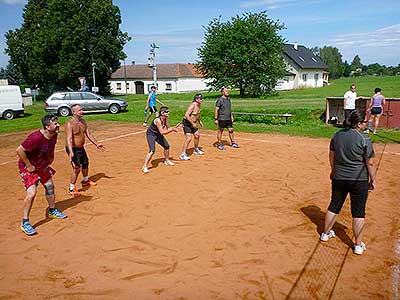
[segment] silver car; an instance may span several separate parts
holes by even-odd
[[[61,116],[67,116],[71,114],[71,105],[78,104],[82,106],[84,112],[105,112],[107,111],[113,114],[119,113],[119,112],[127,109],[128,104],[125,100],[114,98],[108,98],[89,92],[73,92],[68,91],[64,92],[57,92],[52,94],[45,102],[45,111],[49,113],[55,113]]]

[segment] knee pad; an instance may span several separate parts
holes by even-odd
[[[54,195],[54,185],[53,183],[49,183],[44,185],[45,191],[46,196],[50,196]]]

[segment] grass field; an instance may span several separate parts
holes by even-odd
[[[231,91],[233,111],[239,111],[273,113],[291,113],[295,115],[288,124],[284,124],[284,120],[280,118],[271,118],[264,120],[254,118],[252,124],[242,119],[236,119],[235,126],[235,131],[275,133],[315,137],[331,137],[337,128],[325,125],[319,118],[325,110],[325,97],[342,97],[352,83],[357,84],[357,92],[359,96],[372,96],[374,87],[380,87],[386,97],[400,97],[400,93],[398,89],[400,85],[400,77],[368,77],[344,78],[334,81],[328,86],[316,89],[306,89],[280,92],[274,96],[255,98],[239,98],[237,91]],[[106,114],[91,114],[86,116],[86,120],[104,120],[124,122],[143,122],[144,116],[143,112],[147,95],[128,95],[119,97],[126,99],[129,103],[128,111],[116,115]],[[44,102],[39,102],[25,108],[26,116],[9,121],[0,120],[0,133],[4,133],[36,128],[40,126],[40,119],[44,112]],[[194,93],[187,94],[162,94],[157,97],[169,106],[171,111],[171,124],[181,121],[186,108],[192,99]],[[215,101],[219,96],[219,92],[204,92],[205,99],[202,106],[202,118],[206,128],[214,129],[213,116]],[[379,134],[372,136],[373,142],[395,142],[400,143],[400,130],[390,129],[392,130],[380,130]],[[68,119],[61,117],[59,121],[63,124]]]

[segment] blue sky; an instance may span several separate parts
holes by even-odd
[[[360,57],[363,64],[377,63],[396,66],[400,63],[400,0],[394,0],[332,0],[213,0],[194,0],[188,1],[166,0],[114,0],[114,4],[120,7],[122,18],[121,30],[128,32],[132,39],[124,48],[127,57],[127,64],[134,61],[138,64],[147,63],[149,51],[149,45],[154,42],[160,47],[157,51],[157,63],[195,62],[197,58],[197,49],[203,41],[204,27],[212,19],[220,16],[223,21],[227,20],[236,15],[240,15],[246,12],[258,12],[266,10],[269,17],[275,20],[279,20],[287,27],[279,33],[290,43],[296,42],[307,47],[322,46],[327,45],[337,47],[343,56],[343,60],[351,61],[357,53]],[[20,28],[22,21],[22,12],[27,0],[0,0],[0,67],[6,67],[9,58],[4,54],[5,42],[4,33],[11,29]]]

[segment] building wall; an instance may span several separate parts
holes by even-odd
[[[203,90],[207,90],[206,81],[201,78],[172,78],[170,79],[159,79],[157,93],[174,93],[196,91]],[[127,88],[125,93],[125,80],[117,79],[109,80],[110,88],[112,94],[136,94],[135,82],[140,81],[144,83],[144,93],[147,94],[153,84],[152,80],[131,79],[127,79]]]
[[[207,87],[206,80],[205,80],[201,78],[180,78],[177,83],[177,88],[178,92],[183,92],[198,91],[205,90],[209,89]]]

